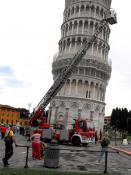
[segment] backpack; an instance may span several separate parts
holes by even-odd
[[[10,135],[10,130],[7,135],[6,137],[5,135],[4,141],[6,145],[12,145],[13,144],[13,140],[12,137],[8,136]]]
[[[108,138],[104,138],[101,143],[101,146],[104,147],[109,147],[107,146],[111,143],[110,142]]]

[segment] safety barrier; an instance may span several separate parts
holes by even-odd
[[[25,147],[27,149],[26,153],[26,157],[25,164],[24,168],[29,168],[28,165],[29,152],[29,148],[33,148],[31,146],[27,145],[17,145],[17,147]]]
[[[59,166],[59,160],[60,154],[60,150],[68,150],[73,152],[77,152],[77,153],[82,151],[89,152],[93,152],[91,153],[95,152],[98,153],[103,152],[101,151],[88,150],[84,149],[80,150],[81,149],[76,149],[62,148],[60,149],[58,145],[52,145],[54,144],[50,145],[45,149],[44,158],[44,166],[50,168],[58,168]],[[104,172],[102,173],[107,174],[108,172],[107,173],[108,166],[108,154],[111,153],[120,153],[117,151],[103,151],[105,153],[105,157]],[[31,146],[27,145],[18,145],[18,147],[25,147],[27,151],[26,152],[26,157],[25,164],[24,168],[29,168],[28,163],[29,148],[31,148]]]

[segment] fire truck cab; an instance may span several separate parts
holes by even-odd
[[[68,129],[60,130],[59,133],[59,138],[57,134],[57,138],[58,142],[63,143],[70,143],[76,146],[77,146],[81,145],[79,144],[86,145],[89,143],[94,143],[95,141],[95,131],[92,127],[92,129],[87,127],[87,120],[83,119],[83,120],[74,119],[75,121],[74,126],[73,124],[73,129]]]

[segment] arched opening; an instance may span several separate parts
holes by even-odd
[[[82,31],[83,25],[83,21],[81,21],[83,20],[79,21],[79,33],[83,32]]]
[[[69,31],[71,35],[72,29],[72,22],[70,22],[69,27]]]
[[[84,26],[84,28],[87,32],[88,26],[88,21],[85,21]]]
[[[83,14],[85,8],[83,4],[80,9],[80,10]]]
[[[75,38],[72,38],[72,48],[76,47],[75,46]]]
[[[93,24],[94,24],[92,20],[90,23],[90,32],[93,33]]]
[[[70,15],[70,8],[68,12],[68,18]]]
[[[89,5],[86,6],[86,11],[89,12]]]
[[[71,15],[75,14],[74,13],[74,7],[72,7],[71,11]]]
[[[96,15],[99,16],[99,7],[97,7],[96,10]]]
[[[66,24],[65,31],[65,36],[67,36],[68,28],[68,24]]]
[[[81,44],[81,39],[82,38],[78,37],[77,42],[78,48]]]
[[[104,14],[103,9],[101,9],[100,14],[100,15],[103,19],[103,12]]]
[[[82,97],[83,87],[83,85],[82,80],[79,80],[78,83],[78,91],[79,97]]]
[[[76,95],[76,81],[77,80],[73,79],[71,85],[72,83],[71,88],[71,94]]]
[[[88,98],[89,94],[88,89],[86,92],[86,98]]]
[[[63,44],[63,52],[65,50],[66,42],[64,39]]]
[[[74,24],[74,32],[77,32],[77,21],[75,21]]]
[[[70,44],[70,38],[68,38],[67,41],[67,48],[69,48]]]
[[[70,95],[70,80],[68,79],[66,83],[66,87],[65,90],[67,93],[66,94]]]
[[[79,13],[79,6],[76,6],[76,13]]]

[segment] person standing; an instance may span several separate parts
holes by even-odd
[[[106,151],[107,152],[108,152],[108,148],[110,143],[110,141],[108,137],[109,136],[104,136],[102,140],[101,141],[101,151],[100,155],[98,159],[98,163],[100,163]]]
[[[17,146],[16,141],[14,137],[14,135],[12,127],[11,126],[10,130],[5,137],[4,142],[5,140],[5,157],[2,159],[4,166],[5,167],[9,165],[8,161],[13,155],[13,144],[14,142],[16,147]]]
[[[35,159],[41,159],[41,141],[40,140],[41,136],[39,132],[37,131],[39,130],[35,130],[34,133],[30,138],[30,139],[32,142],[32,158]]]
[[[3,124],[1,127],[1,131],[2,139],[4,139],[6,132],[6,128]]]
[[[19,135],[20,127],[21,126],[16,126],[17,135],[18,133]]]
[[[1,131],[0,129],[0,141],[2,137]]]
[[[95,134],[95,144],[97,144],[98,140],[98,133],[96,129]]]
[[[100,129],[99,138],[100,141],[102,141],[103,135],[102,129]]]

